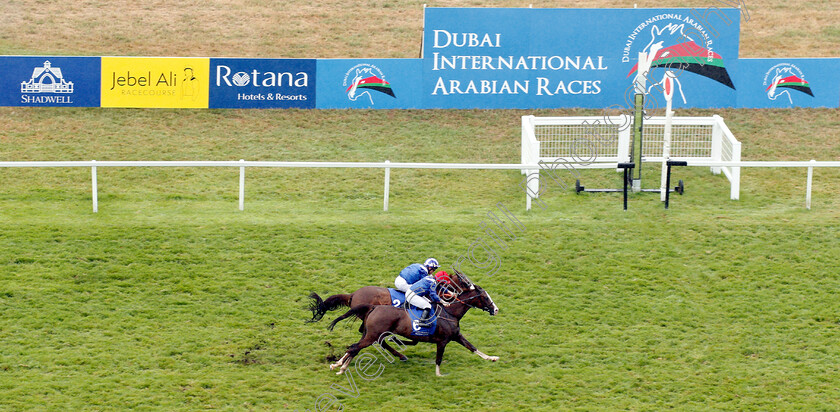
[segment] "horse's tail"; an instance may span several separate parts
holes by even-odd
[[[316,322],[322,319],[326,312],[334,310],[342,306],[349,306],[352,298],[352,294],[341,294],[330,296],[324,301],[317,293],[313,292],[309,295],[310,301],[309,308],[313,314],[313,318],[305,322],[307,323]]]
[[[376,306],[366,304],[362,304],[354,307],[349,310],[344,314],[338,318],[331,322],[328,328],[331,332],[339,321],[355,316],[361,319],[363,324],[369,312]]]

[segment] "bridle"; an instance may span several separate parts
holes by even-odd
[[[466,302],[479,297],[483,295],[483,291],[481,292],[476,295],[466,299],[462,300],[457,297],[458,296],[454,297],[454,300],[467,306],[471,308],[475,308],[480,309],[486,312],[490,313],[492,312],[488,309],[484,309],[474,305],[473,305]]]
[[[472,308],[477,308],[477,306],[471,305],[465,302],[474,299],[480,296],[480,294],[479,294],[463,300],[460,299],[456,296],[453,298],[454,300]]]
[[[476,295],[466,299],[462,300],[455,296],[453,299],[458,302],[463,304],[471,308],[476,308],[492,314],[491,310],[479,308],[478,306],[472,305],[466,302],[476,298],[483,294],[483,289],[482,292]],[[457,270],[454,270],[455,275],[460,278],[462,282],[468,284],[471,290],[475,290],[476,287],[464,274]]]

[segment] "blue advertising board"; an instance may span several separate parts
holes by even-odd
[[[732,80],[738,61],[740,16],[738,9],[650,9],[514,9],[426,8],[425,12],[424,35],[424,100],[426,108],[551,108],[570,107],[599,108],[626,104],[625,94],[632,94],[639,52],[647,52],[649,69],[645,89],[656,90],[667,69],[677,78],[677,92],[673,107],[733,107],[736,103],[736,86]]]
[[[635,9],[429,8],[425,9],[422,59],[261,59],[239,58],[141,58],[34,56],[0,56],[0,106],[179,107],[249,108],[390,109],[471,109],[610,108],[622,110],[632,107],[633,95],[639,88],[647,93],[646,108],[657,108],[665,105],[661,87],[666,75],[675,79],[674,108],[711,108],[840,107],[840,58],[739,59],[740,10],[733,8]],[[177,102],[160,98],[139,102],[140,97],[168,93],[184,93]],[[167,87],[150,90],[149,80],[154,72],[157,86]],[[175,84],[177,76],[187,76],[194,82]]]
[[[401,109],[423,108],[422,91],[422,59],[319,59],[317,69],[318,77],[317,108],[327,109],[344,108]]]
[[[792,59],[740,59],[736,79],[739,86],[737,97],[737,106],[743,108],[835,107],[840,107],[840,58],[796,58]]]
[[[235,58],[210,58],[209,108],[316,108],[316,59],[257,59]]]
[[[100,81],[101,59],[97,57],[26,56],[0,56],[0,106],[51,106],[96,107],[100,106]]]

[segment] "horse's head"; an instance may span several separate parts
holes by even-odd
[[[488,292],[479,286],[474,285],[475,289],[479,294],[475,306],[487,312],[492,316],[498,314],[499,310],[493,301]]]
[[[487,292],[479,286],[474,284],[467,276],[458,270],[454,270],[455,276],[451,277],[457,280],[459,287],[462,287],[462,291],[459,293],[458,300],[465,301],[466,298],[471,301],[469,305],[483,310],[487,312],[492,316],[496,315],[500,311]]]

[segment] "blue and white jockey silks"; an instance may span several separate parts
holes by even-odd
[[[412,285],[428,275],[430,274],[427,268],[420,264],[416,263],[410,265],[402,270],[399,275],[406,280],[406,282]]]
[[[433,316],[423,324],[419,321],[422,316],[422,309],[418,309],[410,306],[404,309],[409,313],[409,315],[412,321],[412,330],[411,335],[418,336],[427,336],[433,334],[436,329],[437,316]],[[391,298],[391,305],[395,307],[403,307],[406,300],[406,295],[404,293],[392,288],[388,288]]]
[[[437,320],[437,316],[433,316],[424,322],[420,321],[423,311],[415,308],[408,308],[407,310],[412,321],[412,327],[411,336],[428,336],[433,334],[436,330]]]
[[[395,281],[395,285],[396,289],[402,292],[408,292],[410,286],[429,274],[428,270],[421,264],[416,263],[410,265],[402,270],[396,278]]]
[[[427,309],[431,308],[431,302],[440,302],[441,300],[436,291],[437,281],[431,276],[427,276],[422,278],[418,281],[411,285],[410,289],[406,294],[406,301],[410,304],[421,309]]]

